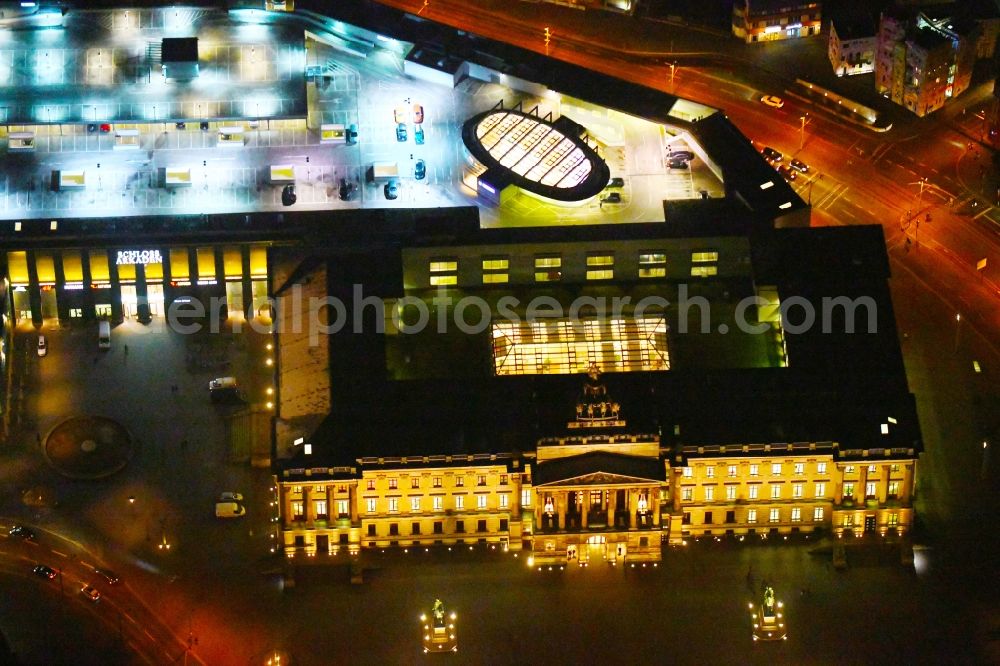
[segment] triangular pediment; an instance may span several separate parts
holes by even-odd
[[[661,482],[663,479],[652,479],[611,473],[607,472],[598,471],[564,479],[554,480],[548,483],[536,484],[536,487],[557,486],[583,486],[606,485],[621,485],[636,484],[647,485],[651,482]]]

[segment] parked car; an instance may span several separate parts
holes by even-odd
[[[694,159],[696,155],[692,152],[687,150],[668,150],[668,158],[672,160],[677,160],[690,161]]]
[[[384,195],[387,200],[394,200],[398,198],[399,190],[399,186],[398,181],[391,179],[384,186]]]
[[[358,138],[358,129],[357,125],[352,123],[348,126],[346,138],[347,143],[352,145],[356,143]]]
[[[37,354],[39,357],[43,357],[47,355],[47,341],[44,335],[40,334],[38,338],[37,350]]]
[[[394,122],[397,124],[401,124],[405,123],[408,119],[407,114],[407,109],[401,106],[394,109]]]
[[[178,130],[185,130],[186,128],[186,123],[184,122],[177,122],[174,127]]]
[[[243,502],[243,495],[237,492],[227,491],[221,493],[218,500],[220,502]]]
[[[619,188],[624,187],[624,179],[620,177],[612,177],[609,181],[607,188]]]
[[[100,131],[103,133],[110,133],[111,131],[111,125],[107,123],[105,123],[100,125]]]
[[[418,159],[415,164],[414,172],[414,176],[416,180],[423,180],[426,176],[426,165],[424,159]]]
[[[33,573],[41,577],[49,579],[53,579],[57,576],[57,572],[49,566],[39,564],[32,569]]]
[[[99,568],[94,570],[94,573],[102,578],[110,585],[117,585],[120,580],[118,576],[113,572],[107,569],[101,569]]]
[[[219,518],[236,518],[244,516],[247,513],[245,507],[239,503],[231,501],[227,501],[225,502],[217,502],[215,505],[215,515]]]
[[[421,104],[413,104],[413,122],[418,125],[424,122],[424,110]]]
[[[415,143],[418,145],[423,145],[425,140],[424,128],[420,125],[415,125],[414,135]]]
[[[779,97],[771,95],[765,95],[760,98],[761,103],[773,108],[780,108],[784,106],[784,101]]]
[[[297,199],[294,184],[289,183],[283,187],[281,197],[282,204],[285,206],[290,206],[296,203]]]
[[[399,123],[396,128],[396,138],[398,142],[407,142],[407,126],[403,123]]]
[[[339,198],[344,201],[350,200],[352,196],[354,189],[353,185],[349,183],[346,179],[341,179],[339,189]]]
[[[28,540],[36,540],[36,535],[32,530],[22,525],[14,525],[9,530],[9,537],[18,538]]]
[[[97,124],[88,124],[87,127],[87,132],[90,133],[96,133],[98,128]]]
[[[668,163],[668,168],[673,169],[681,169],[681,170],[690,168],[686,160],[672,159]]]
[[[95,603],[100,601],[101,597],[100,592],[96,588],[91,585],[85,585],[81,590],[81,594],[90,601]]]
[[[797,159],[793,159],[788,163],[792,168],[802,173],[806,173],[809,171],[809,167],[803,162]]]
[[[766,146],[762,148],[761,153],[767,160],[775,162],[780,162],[783,158],[782,154],[778,151],[770,147]]]
[[[796,172],[787,165],[781,164],[783,165],[778,165],[778,169],[779,173],[789,181],[795,181],[797,176]]]
[[[208,131],[209,129],[209,122],[207,121],[201,121],[200,124],[200,129],[203,131]]]
[[[601,203],[612,203],[614,204],[621,203],[622,199],[620,192],[611,192],[601,199]]]

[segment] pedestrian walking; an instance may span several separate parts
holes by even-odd
[[[124,346],[124,354],[127,355],[128,355],[129,349],[127,344],[125,345]]]

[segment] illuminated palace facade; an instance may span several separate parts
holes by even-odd
[[[691,538],[822,532],[840,537],[899,537],[911,530],[919,434],[914,403],[906,385],[887,285],[887,264],[880,229],[780,229],[753,236],[668,237],[661,224],[582,228],[571,243],[544,229],[468,231],[442,246],[440,234],[407,236],[398,249],[399,268],[368,255],[287,254],[277,257],[279,313],[297,287],[344,297],[349,284],[364,283],[385,307],[347,303],[347,321],[364,320],[367,330],[331,332],[319,350],[306,351],[305,335],[278,334],[280,408],[275,476],[280,544],[291,559],[374,549],[484,544],[529,552],[537,566],[606,561],[631,563],[660,561],[663,544],[680,544]],[[845,313],[835,314],[826,330],[804,330],[785,300],[822,312],[825,297],[871,298],[872,309],[857,310],[852,334],[845,331]],[[464,321],[482,325],[464,331],[410,327],[423,307],[429,322],[454,321],[456,303],[473,296],[484,305],[465,309]],[[723,332],[739,310],[757,330]],[[615,313],[600,310],[601,297],[628,301]],[[304,377],[297,369],[306,355],[322,370]],[[544,301],[548,314],[531,318],[527,309]],[[504,312],[501,297],[517,301]]]

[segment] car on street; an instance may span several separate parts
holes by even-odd
[[[605,188],[620,188],[624,187],[624,179],[620,177],[614,177],[610,179],[608,184]]]
[[[671,160],[678,160],[689,161],[693,160],[695,156],[693,152],[686,150],[668,150],[667,157]]]
[[[770,147],[766,146],[762,148],[761,153],[768,161],[778,162],[782,161],[783,157],[780,152]]]
[[[668,163],[668,168],[673,169],[688,169],[689,167],[687,160],[677,159],[671,159]]]
[[[341,179],[339,189],[339,198],[344,201],[351,200],[354,189],[353,185],[345,179]]]
[[[426,165],[424,159],[418,159],[415,164],[414,172],[414,176],[416,180],[423,180],[426,176]]]
[[[218,501],[221,502],[242,502],[243,498],[242,494],[237,492],[227,491],[220,494]]]
[[[793,159],[788,163],[792,168],[802,173],[808,173],[809,169],[809,166],[803,162],[797,159]]]
[[[358,137],[358,128],[356,124],[353,123],[348,126],[346,137],[346,142],[351,145],[356,144]]]
[[[101,597],[100,593],[94,586],[90,585],[86,585],[81,588],[81,594],[90,601],[95,603],[100,601]]]
[[[185,130],[186,128],[186,123],[184,122],[178,122],[174,125],[177,130]]]
[[[749,604],[752,619],[753,629],[752,636],[754,641],[766,641],[787,640],[787,632],[785,626],[783,602],[775,599],[774,592],[772,586],[766,586],[763,591],[761,603],[756,607],[753,602]]]
[[[457,652],[458,646],[455,625],[457,617],[456,612],[446,613],[442,602],[438,599],[434,603],[430,614],[421,614],[420,619],[423,630],[423,637],[422,644],[424,653],[434,653]]]
[[[201,121],[200,124],[200,129],[203,131],[208,131],[209,129],[209,122],[207,121]]]
[[[49,579],[53,579],[57,576],[57,572],[49,566],[39,564],[34,567],[32,571],[38,576]]]
[[[285,206],[290,206],[295,204],[297,200],[294,184],[289,183],[283,187],[281,197],[282,204]]]
[[[97,124],[88,124],[87,127],[87,132],[90,133],[96,133],[98,128]]]
[[[111,125],[107,123],[102,123],[104,124],[100,124],[100,131],[103,133],[110,133],[111,131]]]
[[[102,578],[110,585],[116,585],[119,583],[120,579],[112,570],[98,568],[93,571],[98,576]]]
[[[779,97],[771,95],[765,95],[760,98],[761,103],[767,106],[774,108],[782,108],[784,105],[784,101]]]
[[[610,203],[614,204],[621,203],[622,199],[620,192],[611,192],[605,196],[601,199],[601,203]]]
[[[789,181],[795,181],[797,177],[796,171],[787,165],[782,164],[778,165],[777,169],[784,178]]]
[[[37,354],[40,358],[46,356],[47,352],[47,341],[44,335],[40,334],[38,338],[37,349]]]
[[[9,537],[18,538],[28,540],[36,540],[36,535],[32,530],[22,525],[14,525],[9,530]]]
[[[396,128],[396,136],[397,142],[407,142],[407,126],[403,123],[399,123]]]
[[[413,106],[413,122],[418,125],[424,122],[424,110],[421,104],[415,103]]]
[[[414,131],[414,137],[416,145],[423,145],[425,141],[425,135],[423,127],[420,125],[416,125]]]
[[[397,124],[401,124],[405,123],[408,119],[407,114],[407,109],[402,106],[394,108],[394,122]]]
[[[394,200],[398,198],[399,190],[399,186],[398,181],[392,179],[385,183],[383,190],[385,198],[388,200]]]

